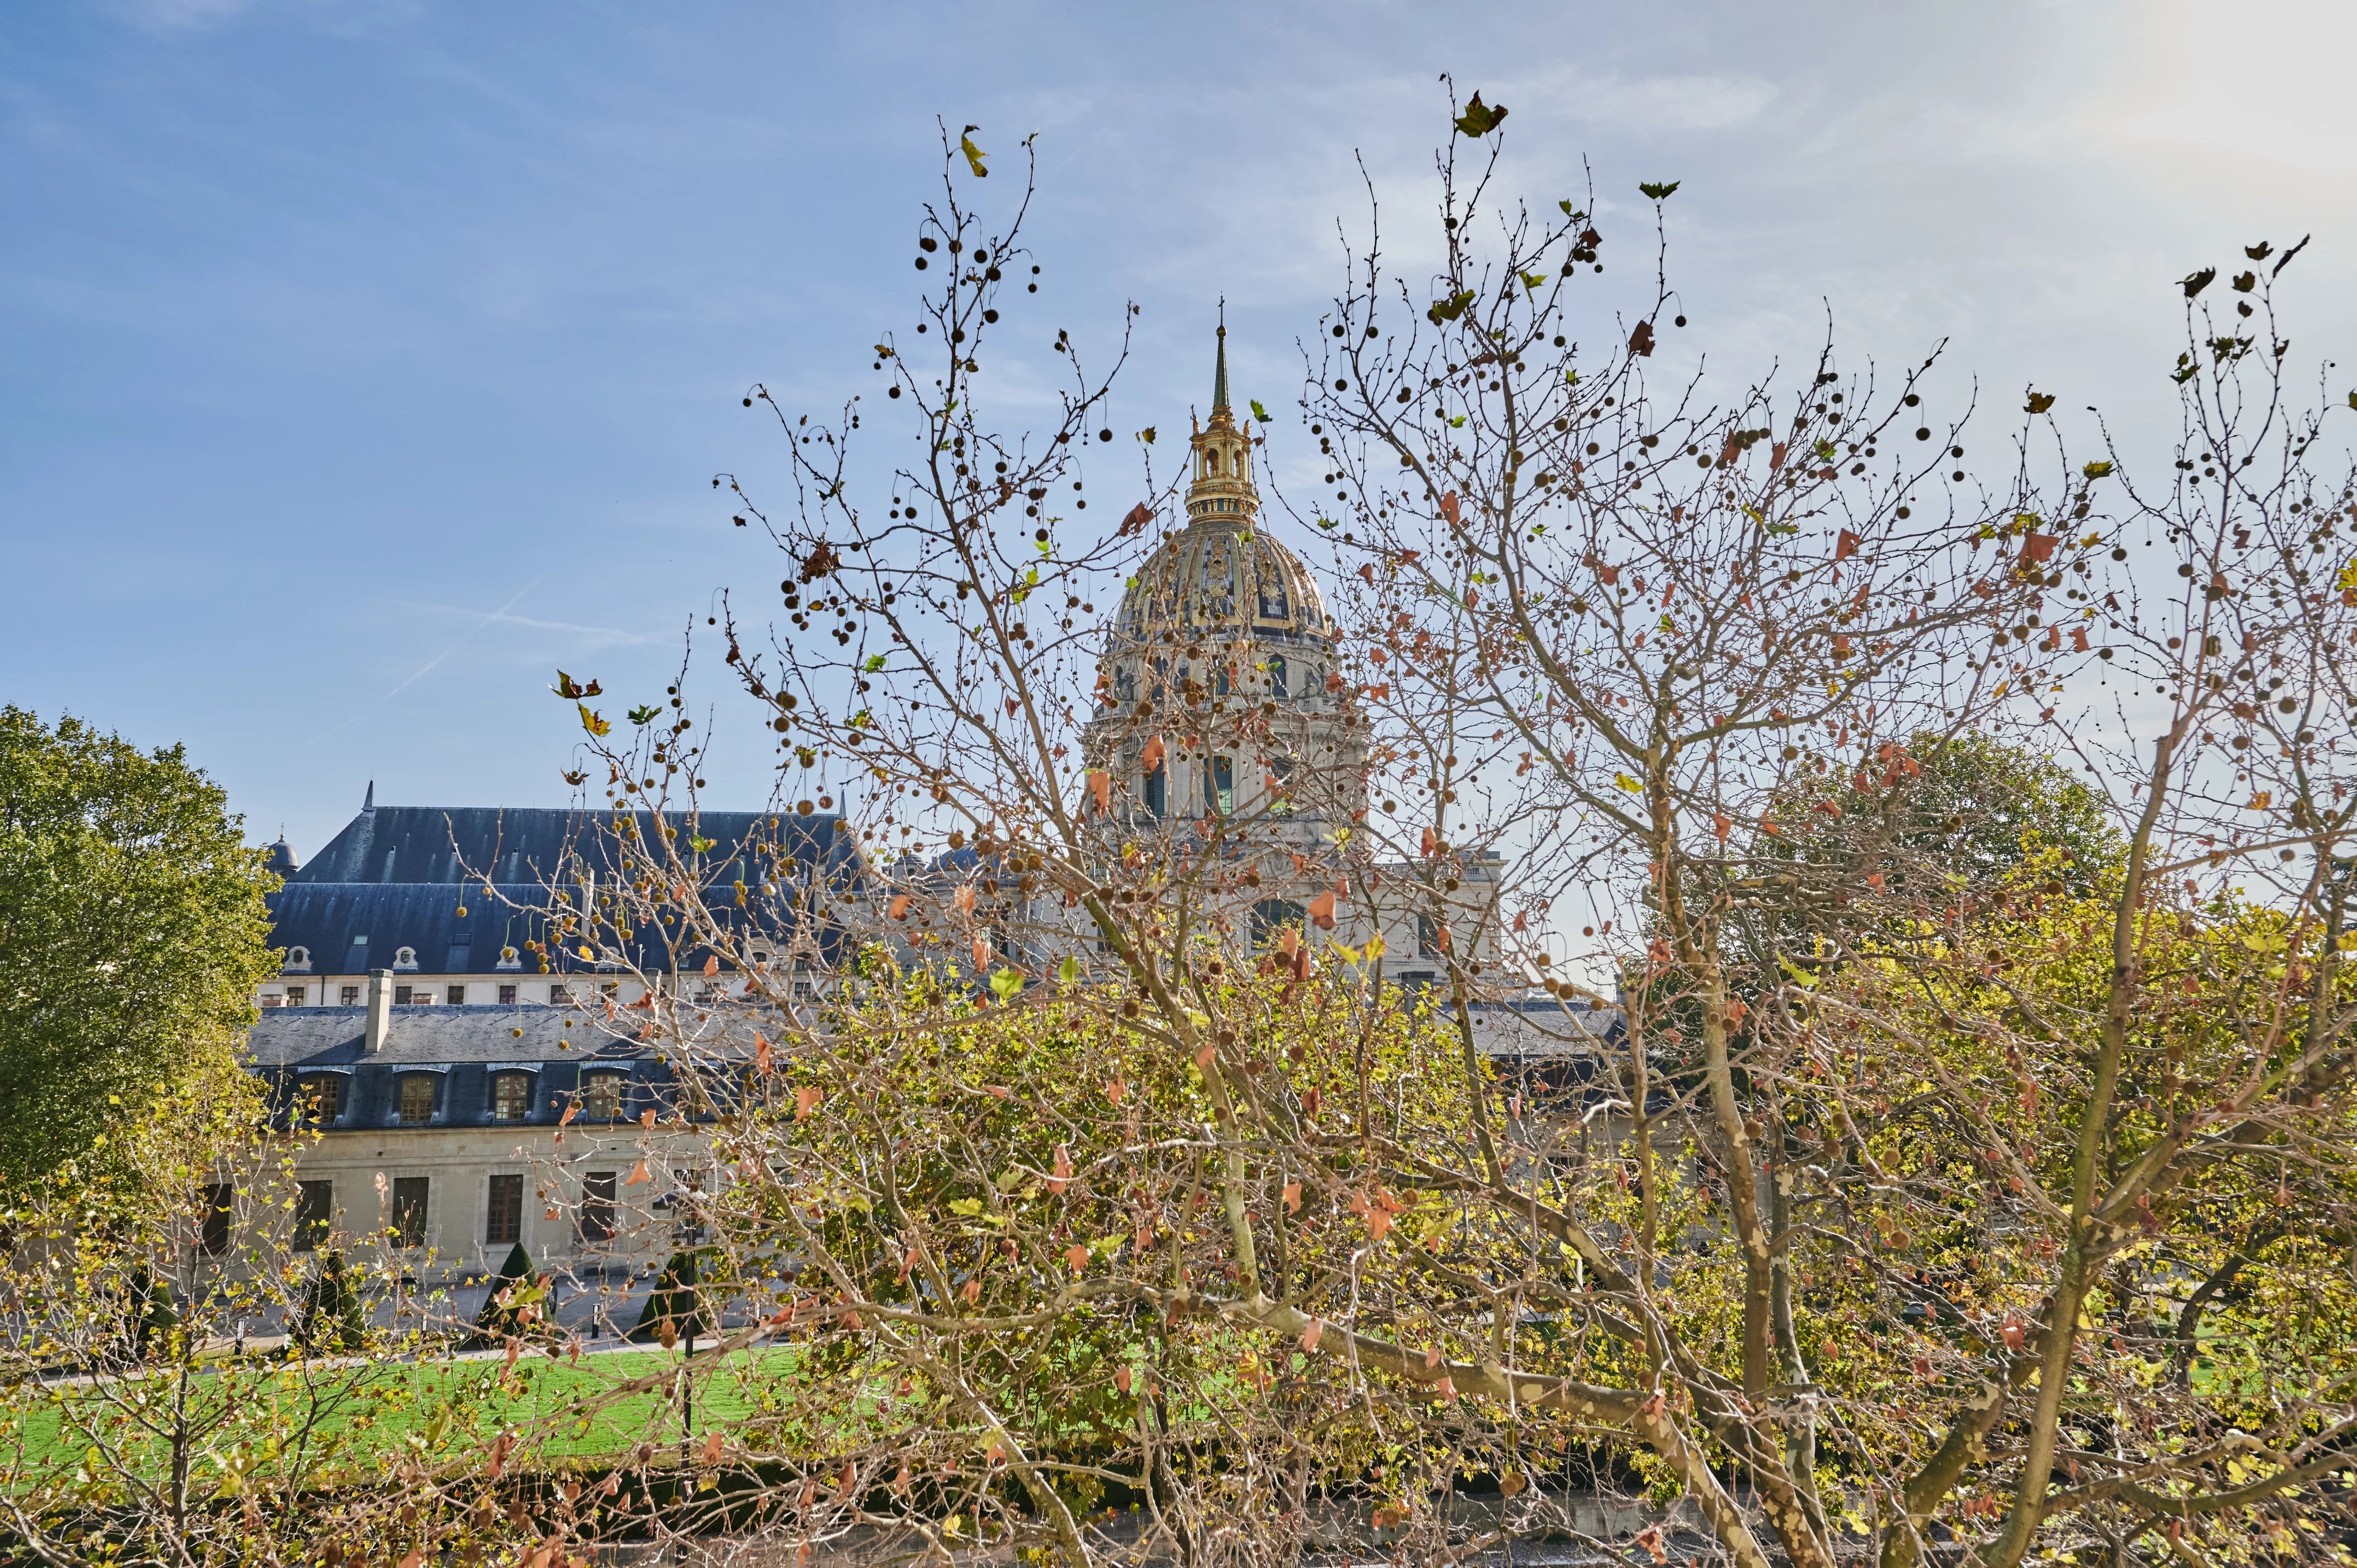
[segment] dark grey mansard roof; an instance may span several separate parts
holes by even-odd
[[[534,1079],[529,1126],[553,1124],[591,1071],[618,1072],[623,1077],[621,1115],[630,1121],[651,1107],[667,1115],[679,1096],[679,1078],[647,1046],[609,1036],[589,1011],[561,1008],[394,1008],[384,1047],[373,1056],[364,1054],[365,1008],[335,1007],[264,1010],[249,1037],[249,1067],[270,1087],[273,1102],[283,1111],[291,1106],[304,1079],[332,1075],[346,1079],[343,1108],[329,1131],[373,1129],[396,1123],[401,1078],[425,1072],[436,1079],[435,1126],[468,1126],[490,1123],[492,1081],[503,1072],[523,1070]]]
[[[568,884],[583,865],[603,879],[611,873],[614,827],[619,820],[642,842],[651,842],[659,825],[651,812],[621,816],[540,809],[376,807],[361,813],[269,900],[276,946],[307,952],[311,973],[330,974],[393,967],[399,949],[411,948],[421,973],[538,973],[541,959],[526,944],[544,940],[549,884]],[[835,817],[732,811],[665,819],[683,858],[696,835],[715,842],[702,858],[712,877],[709,908],[727,925],[746,924],[777,936],[780,908],[790,914],[798,898],[752,899],[745,911],[735,907],[734,883],[756,888],[776,875],[794,893],[821,884],[836,892],[856,891],[865,872],[852,836]],[[672,952],[657,930],[634,944],[633,962],[655,970],[702,962],[702,950]],[[559,952],[550,955],[554,969],[572,972],[588,967]],[[840,931],[828,924],[820,932],[828,960]],[[518,950],[517,961],[502,961],[505,947]]]
[[[290,886],[314,883],[437,884],[530,884],[566,876],[575,860],[605,873],[610,870],[611,829],[626,822],[641,842],[652,842],[658,822],[654,812],[612,814],[565,809],[387,806],[363,810],[289,879]],[[706,863],[736,859],[745,863],[736,875],[754,884],[767,861],[761,847],[773,843],[804,868],[823,868],[840,875],[856,862],[856,845],[834,815],[798,816],[788,812],[705,812],[694,817],[665,813],[662,823],[678,831],[682,851],[692,833],[716,842]]]

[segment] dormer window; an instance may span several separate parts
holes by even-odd
[[[610,1070],[586,1074],[582,1079],[581,1102],[584,1120],[596,1122],[610,1122],[619,1120],[621,1113],[621,1074]]]
[[[406,970],[414,971],[419,967],[414,948],[408,946],[402,946],[396,950],[392,968],[398,970]]]
[[[437,1082],[436,1074],[411,1073],[399,1079],[398,1117],[401,1126],[430,1125],[435,1116]]]
[[[522,1122],[528,1119],[533,1102],[533,1090],[532,1075],[521,1070],[500,1073],[492,1080],[491,1110],[493,1121],[500,1122]]]
[[[307,1120],[322,1124],[334,1122],[342,1112],[346,1079],[340,1074],[324,1073],[305,1077],[298,1085],[297,1109]]]
[[[308,972],[311,967],[311,959],[308,948],[297,945],[289,949],[283,969],[285,972]]]

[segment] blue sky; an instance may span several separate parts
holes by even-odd
[[[2182,305],[2169,281],[2253,240],[2316,237],[2283,291],[2299,362],[2357,349],[2357,129],[2336,74],[2357,51],[2352,10],[2320,5],[479,5],[410,0],[16,0],[0,18],[0,700],[191,748],[264,840],[283,826],[306,855],[353,811],[369,779],[393,802],[556,804],[569,713],[544,693],[557,665],[630,692],[659,683],[716,587],[759,588],[777,573],[708,488],[716,470],[776,477],[777,448],[737,403],[754,380],[817,409],[867,383],[866,344],[913,317],[908,239],[938,173],[934,115],[973,124],[1006,174],[1022,135],[1039,132],[1041,319],[1105,346],[1128,299],[1143,307],[1116,424],[1176,423],[1206,396],[1211,313],[1225,294],[1240,393],[1290,403],[1300,376],[1294,350],[1337,279],[1337,226],[1363,224],[1362,156],[1409,260],[1443,124],[1440,70],[1512,109],[1508,182],[1546,201],[1585,178],[1633,222],[1638,180],[1674,178],[1670,262],[1694,326],[1677,346],[1733,376],[1813,353],[1830,309],[1846,363],[1910,361],[1947,339],[1949,390],[2004,413],[2028,381],[2165,435]],[[723,738],[715,779],[759,800],[760,746]]]

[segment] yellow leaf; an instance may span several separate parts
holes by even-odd
[[[977,177],[986,177],[988,173],[984,161],[986,155],[983,153],[968,135],[962,135],[960,145],[973,173]]]
[[[594,736],[603,736],[609,733],[610,724],[587,707],[585,703],[576,703],[585,730]]]
[[[1372,963],[1382,957],[1386,950],[1386,946],[1380,933],[1370,937],[1361,950],[1365,961]]]
[[[1616,787],[1631,793],[1642,793],[1642,787],[1641,783],[1623,773],[1616,773],[1613,781]]]

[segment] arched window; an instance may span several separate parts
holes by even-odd
[[[284,968],[286,972],[307,972],[312,965],[308,948],[298,945],[289,948]]]
[[[1114,673],[1114,690],[1116,699],[1120,702],[1125,703],[1135,701],[1136,694],[1136,680],[1134,669],[1125,664],[1116,668]]]
[[[396,950],[393,967],[397,970],[416,970],[418,963],[414,949],[408,946],[402,946]]]
[[[1283,698],[1289,696],[1287,662],[1282,655],[1272,655],[1267,662],[1271,695]]]
[[[1215,756],[1208,758],[1204,773],[1204,802],[1207,811],[1222,816],[1232,814],[1233,808],[1233,758],[1226,756]]]
[[[1307,917],[1304,907],[1297,901],[1282,899],[1265,899],[1255,902],[1252,911],[1252,940],[1255,950],[1276,942],[1282,930],[1287,928],[1300,930]]]
[[[1157,818],[1168,816],[1168,764],[1157,762],[1152,770],[1144,777],[1142,792],[1148,813]]]

